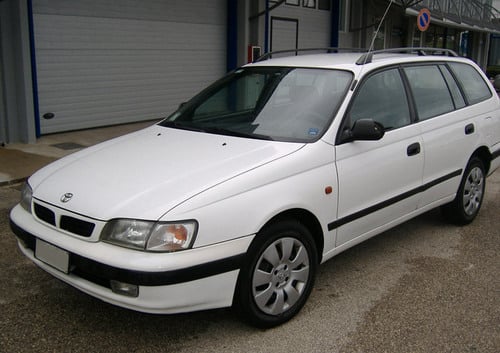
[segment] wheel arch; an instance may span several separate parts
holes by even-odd
[[[312,212],[299,208],[286,210],[281,212],[270,219],[262,226],[257,235],[253,240],[246,254],[246,258],[239,273],[233,296],[233,308],[252,325],[261,328],[270,328],[288,321],[299,312],[307,300],[314,285],[315,274],[320,263],[320,257],[323,247],[322,230],[319,222]],[[281,267],[282,264],[289,265],[286,261],[282,262],[281,255],[277,256],[280,264],[276,265],[274,261],[260,260],[264,252],[271,247],[282,246],[281,239],[294,237],[301,242],[300,246],[311,250],[307,250],[309,259],[306,273],[307,278],[297,279],[302,285],[294,290],[299,296],[290,296],[286,288],[295,286],[296,279],[289,279],[288,274],[296,271]],[[279,291],[286,293],[281,295],[282,303],[292,298],[288,307],[282,306],[276,313],[267,311],[256,299],[254,288],[261,291],[263,286],[269,286],[262,291],[269,293],[267,289],[271,288],[273,293],[267,300],[279,303],[280,301],[276,299]],[[259,283],[262,279],[262,273],[268,273],[274,277],[266,279],[264,275],[265,284],[259,284],[255,288],[254,275],[259,272]],[[287,282],[282,288],[279,283],[275,285],[277,279]],[[286,278],[275,277],[282,271]],[[263,261],[266,267],[259,268],[261,261]],[[276,255],[280,251],[276,250]],[[267,307],[267,303],[263,305]]]
[[[281,221],[287,219],[292,219],[300,223],[304,226],[310,231],[312,236],[314,240],[317,251],[318,262],[321,263],[324,246],[324,236],[322,228],[320,223],[316,216],[312,213],[304,209],[297,208],[284,211],[276,215],[266,222],[262,228],[264,228],[270,225]]]
[[[480,159],[483,163],[485,170],[485,174],[487,175],[489,171],[491,163],[492,157],[492,156],[489,150],[486,146],[482,146],[478,148],[477,148],[474,152],[469,160],[469,162],[472,158],[476,157]]]

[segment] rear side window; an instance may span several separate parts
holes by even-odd
[[[350,110],[350,120],[351,126],[356,121],[360,119],[372,119],[382,124],[386,130],[398,128],[410,124],[410,116],[408,104],[404,86],[400,75],[398,69],[390,69],[375,74],[371,76],[362,84]]]
[[[445,79],[449,89],[452,95],[455,106],[455,109],[459,109],[465,107],[466,105],[465,101],[459,88],[456,81],[455,80],[449,71],[449,69],[444,65],[440,65],[440,68],[443,75]]]
[[[414,97],[419,120],[425,120],[454,110],[454,105],[451,94],[438,66],[434,65],[425,65],[427,66],[406,67],[404,70],[406,74]]]
[[[481,75],[479,74],[475,68],[467,64],[461,63],[450,63],[450,67],[452,68],[453,72],[458,79],[461,84],[469,104],[474,104],[490,98],[492,94],[486,83]]]

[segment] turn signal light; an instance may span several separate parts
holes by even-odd
[[[118,294],[130,297],[138,297],[139,293],[139,287],[136,285],[126,283],[113,280],[110,281],[112,291],[117,294]]]
[[[177,225],[170,225],[167,229],[168,232],[172,234],[175,239],[180,241],[182,242],[186,241],[188,237],[188,233],[186,227],[179,225],[175,224]]]

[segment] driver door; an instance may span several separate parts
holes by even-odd
[[[337,229],[336,247],[352,241],[358,242],[379,232],[384,228],[403,220],[407,215],[416,210],[420,196],[417,190],[422,184],[424,157],[422,141],[417,124],[411,124],[411,115],[404,85],[398,68],[390,68],[372,74],[360,84],[346,116],[343,129],[350,129],[358,119],[372,119],[384,126],[385,134],[381,139],[374,141],[363,141],[339,142],[336,146],[336,163],[338,175],[339,191],[337,220],[329,225],[330,230]]]

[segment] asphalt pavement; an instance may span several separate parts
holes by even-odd
[[[0,269],[0,352],[294,352],[457,352],[499,353],[500,347],[500,170],[488,178],[486,196],[480,215],[470,226],[458,227],[445,223],[438,210],[434,210],[346,251],[320,267],[315,287],[303,310],[290,323],[268,330],[259,330],[244,324],[233,310],[225,309],[177,315],[154,315],[138,313],[107,304],[80,292],[46,274],[21,255],[8,225],[8,213],[19,197],[19,184],[0,186]]]

